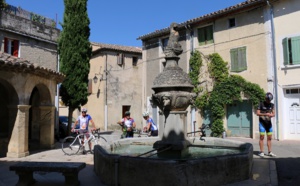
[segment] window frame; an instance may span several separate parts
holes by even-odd
[[[198,35],[197,37],[199,46],[201,46],[209,44],[213,44],[214,42],[214,29],[213,25],[209,25],[207,26],[201,27],[197,29]]]
[[[231,62],[230,71],[233,72],[241,72],[247,70],[247,47],[245,46],[240,47],[231,49],[230,50],[230,56]]]
[[[4,38],[4,52],[16,57],[20,57],[19,55],[20,41],[18,40],[5,37]]]
[[[132,58],[132,66],[137,66],[138,61],[138,57],[134,56]]]
[[[117,56],[117,64],[120,66],[124,65],[125,59],[125,55],[123,53],[119,53]]]
[[[161,41],[161,45],[162,51],[164,51],[168,44],[169,38],[170,37],[165,37],[167,38],[162,38]]]
[[[228,28],[231,28],[236,27],[236,18],[229,18],[228,21]],[[232,24],[232,21],[234,21],[234,25],[230,25]]]
[[[285,66],[289,66],[300,65],[300,36],[295,36],[293,37],[287,37],[282,40],[283,56],[283,65]]]

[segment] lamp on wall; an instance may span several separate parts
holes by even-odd
[[[95,84],[98,82],[98,78],[97,75],[101,75],[100,82],[104,80],[105,80],[107,79],[103,79],[103,74],[98,74],[96,73],[93,79],[93,81]]]
[[[96,73],[93,79],[93,82],[96,84],[98,80],[98,79],[96,75]]]

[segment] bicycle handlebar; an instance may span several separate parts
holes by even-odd
[[[88,130],[84,129],[74,129],[71,131],[76,132],[88,132]],[[95,133],[100,133],[100,128],[97,128],[97,129],[90,131],[94,134]]]

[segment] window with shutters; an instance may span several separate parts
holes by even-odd
[[[213,25],[211,25],[209,26],[203,27],[198,29],[198,38],[199,46],[213,43],[214,42],[213,39]]]
[[[117,64],[121,66],[124,64],[124,54],[120,53],[119,52],[117,59]]]
[[[239,48],[232,49],[230,50],[231,62],[231,72],[240,72],[246,70],[247,70],[247,66],[246,51],[246,47],[241,47]]]
[[[19,54],[19,41],[17,40],[6,38],[4,38],[4,52],[14,56],[16,57],[20,57]]]
[[[284,61],[284,65],[299,65],[300,63],[300,36],[298,36],[296,37],[284,38],[282,42],[283,50]]]

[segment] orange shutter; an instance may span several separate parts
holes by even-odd
[[[19,41],[17,40],[12,41],[14,42],[13,55],[13,56],[18,57],[19,43]]]

